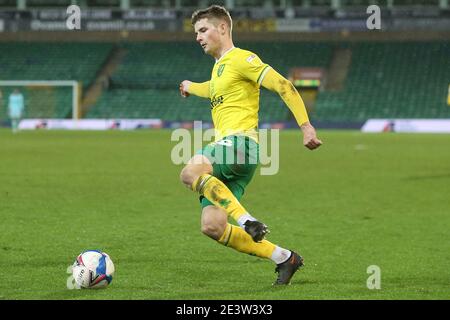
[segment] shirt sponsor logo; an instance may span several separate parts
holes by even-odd
[[[211,98],[210,106],[211,104],[211,109],[212,109],[221,104],[222,104],[224,99],[223,96],[218,96],[220,97],[216,97],[212,99]]]
[[[256,55],[253,54],[247,58],[246,61],[250,63],[252,62],[252,60],[256,58]]]

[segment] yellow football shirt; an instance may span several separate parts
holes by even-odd
[[[246,135],[258,142],[258,137],[257,133],[260,89],[260,85],[270,66],[262,62],[257,55],[249,51],[234,47],[220,58],[215,64],[212,71],[210,83],[210,93],[212,117],[216,133],[216,141],[226,136],[234,134],[241,134]]]

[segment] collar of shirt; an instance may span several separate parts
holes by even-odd
[[[220,61],[224,56],[234,49],[236,48],[234,47],[233,45],[230,49],[223,53],[223,55],[218,59],[216,59],[216,63]]]

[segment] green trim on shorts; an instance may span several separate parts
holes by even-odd
[[[213,165],[213,175],[224,183],[239,201],[244,193],[246,187],[250,182],[259,163],[259,146],[257,142],[247,136],[239,135],[232,135],[207,145],[202,149],[196,152],[196,154],[201,154],[207,157]],[[214,204],[201,195],[200,200],[202,208]]]

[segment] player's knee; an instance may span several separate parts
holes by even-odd
[[[182,170],[180,174],[180,178],[181,182],[185,184],[186,186],[191,187],[194,182],[203,174],[208,173],[212,173],[212,171],[209,167],[208,165],[199,165],[187,164]]]
[[[193,181],[193,178],[191,173],[190,172],[188,167],[187,166],[183,168],[180,173],[180,180],[183,184],[188,185],[192,185]]]
[[[224,224],[218,221],[210,221],[206,222],[202,222],[201,229],[202,233],[211,238],[215,240],[219,240],[223,234],[225,230],[226,226],[226,223]]]

